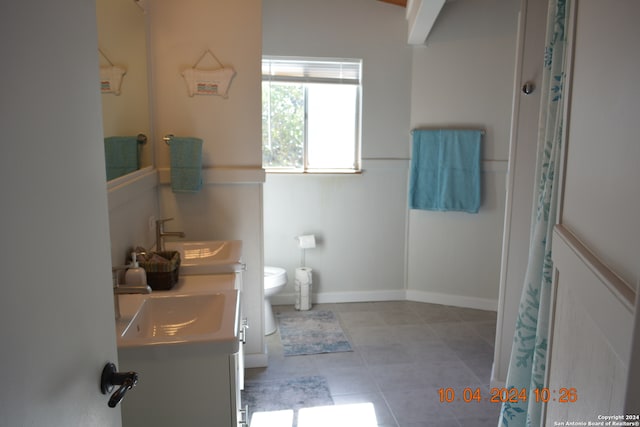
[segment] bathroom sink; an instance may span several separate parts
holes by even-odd
[[[235,272],[242,270],[244,265],[241,263],[242,249],[242,240],[226,240],[224,241],[177,241],[165,242],[164,246],[166,250],[171,250],[178,251],[181,257],[180,274],[189,275],[213,274]]]
[[[218,343],[229,348],[231,352],[238,346],[238,331],[239,299],[237,290],[225,290],[216,293],[201,295],[152,296],[144,300],[130,321],[118,336],[118,348],[139,347],[202,342]]]

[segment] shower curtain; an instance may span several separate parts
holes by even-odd
[[[534,202],[528,262],[523,290],[520,302],[506,384],[506,388],[526,389],[526,399],[521,399],[517,402],[503,402],[498,427],[540,427],[542,403],[535,400],[534,389],[544,387],[547,347],[553,264],[551,258],[551,236],[556,217],[558,193],[556,180],[559,174],[563,133],[563,92],[565,80],[566,57],[565,53],[568,18],[567,12],[572,0],[550,0],[548,9],[538,139],[538,147],[535,179]]]

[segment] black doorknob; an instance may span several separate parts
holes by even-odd
[[[115,408],[119,402],[123,399],[127,391],[134,387],[138,381],[138,376],[136,372],[124,372],[126,373],[117,372],[116,367],[113,363],[107,363],[104,367],[102,372],[100,385],[102,394],[110,393],[116,385],[120,386],[112,395],[109,400],[108,407]]]

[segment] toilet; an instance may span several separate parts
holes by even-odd
[[[265,335],[273,334],[277,330],[277,325],[270,301],[270,298],[282,290],[287,285],[287,273],[284,268],[265,266],[264,269],[264,313]]]

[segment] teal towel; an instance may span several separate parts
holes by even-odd
[[[479,209],[481,200],[481,148],[482,132],[474,130],[415,130],[413,134],[413,142],[410,173],[409,196],[409,208],[416,209],[442,211],[461,211],[471,213],[477,213]]]
[[[203,142],[200,138],[186,137],[172,137],[169,143],[170,147],[171,163],[171,181],[172,191],[176,193],[180,192],[191,193],[195,193],[201,190],[202,186],[202,148]]]
[[[104,137],[105,158],[107,181],[135,171],[139,169],[139,161],[137,136],[114,136],[105,138]]]

